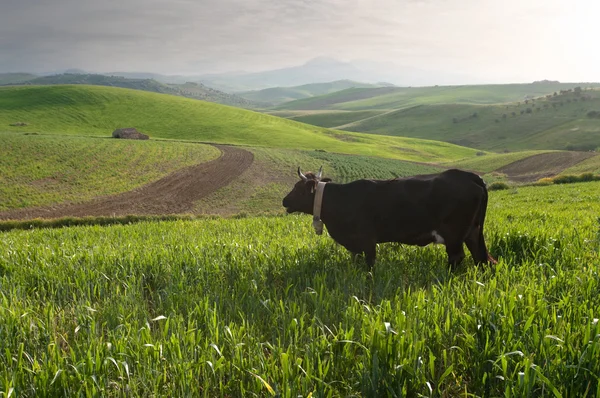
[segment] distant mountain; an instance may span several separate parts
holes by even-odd
[[[0,85],[9,84],[17,84],[25,82],[36,78],[37,76],[32,74],[26,73],[0,73]]]
[[[388,86],[390,85],[385,83],[377,84],[364,83],[348,80],[339,80],[337,81],[322,83],[315,83],[292,87],[276,87],[255,91],[251,91],[238,93],[238,95],[249,100],[266,103],[272,106],[295,100],[318,96],[335,92],[351,88],[370,88],[379,87],[384,85]]]
[[[321,57],[309,61],[303,65],[254,73],[232,74],[213,74],[200,76],[200,81],[209,86],[229,92],[238,92],[277,87],[289,87],[317,83],[322,83],[340,80],[351,80],[373,82],[379,80],[374,76],[367,76],[360,70],[350,63],[338,61],[334,59]]]
[[[360,60],[344,62],[330,58],[320,57],[309,61],[303,65],[255,73],[223,74],[215,74],[199,76],[200,81],[208,86],[229,92],[240,92],[277,87],[286,87],[342,80],[349,80],[375,84],[382,81],[390,82],[394,85],[407,86],[425,86],[459,84],[475,79],[471,76],[466,76],[446,70],[427,70],[388,63]]]
[[[263,107],[264,105],[235,95],[222,92],[205,86],[199,83],[190,82],[182,84],[167,84],[159,82],[153,79],[145,79],[129,78],[118,76],[109,76],[97,74],[81,74],[65,73],[56,75],[37,77],[24,81],[9,82],[4,84],[48,85],[69,84],[79,84],[120,87],[180,96],[244,108],[256,108]]]

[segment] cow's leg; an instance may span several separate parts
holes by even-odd
[[[474,261],[477,265],[489,263],[495,264],[496,260],[489,255],[485,242],[482,229],[478,226],[473,226],[469,232],[466,238],[465,242],[467,246],[473,257]]]
[[[373,268],[376,258],[376,246],[374,243],[373,245],[365,249],[364,252],[366,263],[367,267],[368,265],[368,269],[370,272]]]
[[[353,258],[356,262],[360,256],[364,256],[367,271],[371,271],[375,262],[376,256],[376,243],[371,240],[368,236],[358,234],[353,236],[348,240],[342,243],[345,248],[353,254]]]
[[[462,242],[457,243],[451,243],[453,244],[446,243],[446,250],[448,257],[448,262],[452,269],[455,269],[457,265],[459,265],[464,259],[465,255]]]

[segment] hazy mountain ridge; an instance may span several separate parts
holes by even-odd
[[[9,83],[1,83],[5,85],[14,84],[37,85],[80,84],[117,87],[133,89],[153,92],[174,95],[245,108],[255,108],[263,105],[235,95],[222,92],[205,86],[200,83],[190,82],[182,84],[170,84],[162,83],[153,79],[148,79],[130,78],[119,76],[113,76],[98,74],[89,74],[66,73],[62,74],[36,77],[23,81],[17,81]]]
[[[373,84],[347,80],[339,80],[325,83],[314,83],[290,87],[277,87],[260,90],[243,92],[238,93],[239,96],[250,100],[263,102],[271,106],[279,105],[285,102],[324,95],[344,90],[350,88],[374,88],[389,85],[385,83]]]

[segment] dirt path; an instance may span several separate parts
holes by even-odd
[[[255,157],[251,152],[235,147],[220,145],[215,145],[222,153],[220,157],[212,161],[181,169],[159,180],[141,187],[135,190],[116,195],[99,198],[85,203],[15,210],[0,212],[0,219],[23,219],[98,216],[149,215],[178,214],[189,212],[193,209],[194,202],[229,184],[237,177],[250,167]]]
[[[507,175],[508,179],[517,182],[531,182],[536,181],[541,178],[554,176],[584,160],[597,155],[595,152],[549,152],[528,157],[514,162],[497,169],[496,171]]]

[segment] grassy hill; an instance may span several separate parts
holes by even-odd
[[[249,91],[238,93],[238,95],[249,100],[266,103],[270,106],[274,106],[282,103],[300,99],[313,97],[327,94],[351,88],[371,88],[378,87],[377,85],[357,82],[349,80],[340,80],[326,83],[315,83],[292,87],[277,87],[253,91]]]
[[[542,96],[563,90],[573,89],[578,86],[589,87],[600,87],[600,84],[563,83],[541,82],[540,83],[524,84],[454,86],[410,87],[353,88],[322,96],[289,102],[276,107],[277,110],[321,110],[325,109],[354,111],[359,110],[390,110],[425,104],[472,104],[476,105],[523,101],[527,99]]]
[[[355,89],[282,105],[291,109],[273,111],[273,113],[306,123],[349,131],[437,140],[492,151],[545,150],[594,150],[600,146],[600,90],[589,88],[576,92],[575,88],[582,85],[550,83],[539,83],[526,85],[471,86],[460,87]],[[305,107],[319,110],[294,110]],[[547,91],[554,88],[558,91]]]
[[[154,138],[197,141],[243,145],[312,150],[317,149],[341,153],[356,154],[425,162],[447,161],[474,156],[476,150],[439,142],[355,133],[348,133],[321,128],[264,114],[207,102],[141,91],[97,86],[72,85],[68,86],[28,86],[0,88],[0,131],[18,131],[97,136],[109,136],[115,128],[134,127]],[[27,125],[18,127],[9,125],[21,122]]]
[[[15,84],[42,85],[57,85],[74,84],[95,85],[126,88],[181,96],[189,98],[199,99],[222,104],[247,108],[255,108],[264,106],[264,104],[256,103],[250,100],[207,87],[199,83],[188,82],[183,84],[166,84],[153,79],[143,79],[109,75],[76,73],[66,73],[62,74],[38,77],[31,75],[33,77],[26,80],[16,80],[3,82],[0,78],[0,85]]]
[[[513,151],[527,149],[593,150],[600,147],[600,118],[590,116],[592,111],[600,111],[600,90],[588,90],[579,95],[571,92],[545,98],[498,105],[435,104],[429,105],[420,105],[387,113],[344,126],[346,130],[440,140],[470,147],[496,151],[508,150]]]
[[[45,135],[0,132],[0,211],[10,209],[46,205],[57,203],[86,201],[98,196],[108,195],[130,190],[162,177],[180,168],[213,159],[220,154],[213,146],[184,143],[103,139],[88,137]]]

